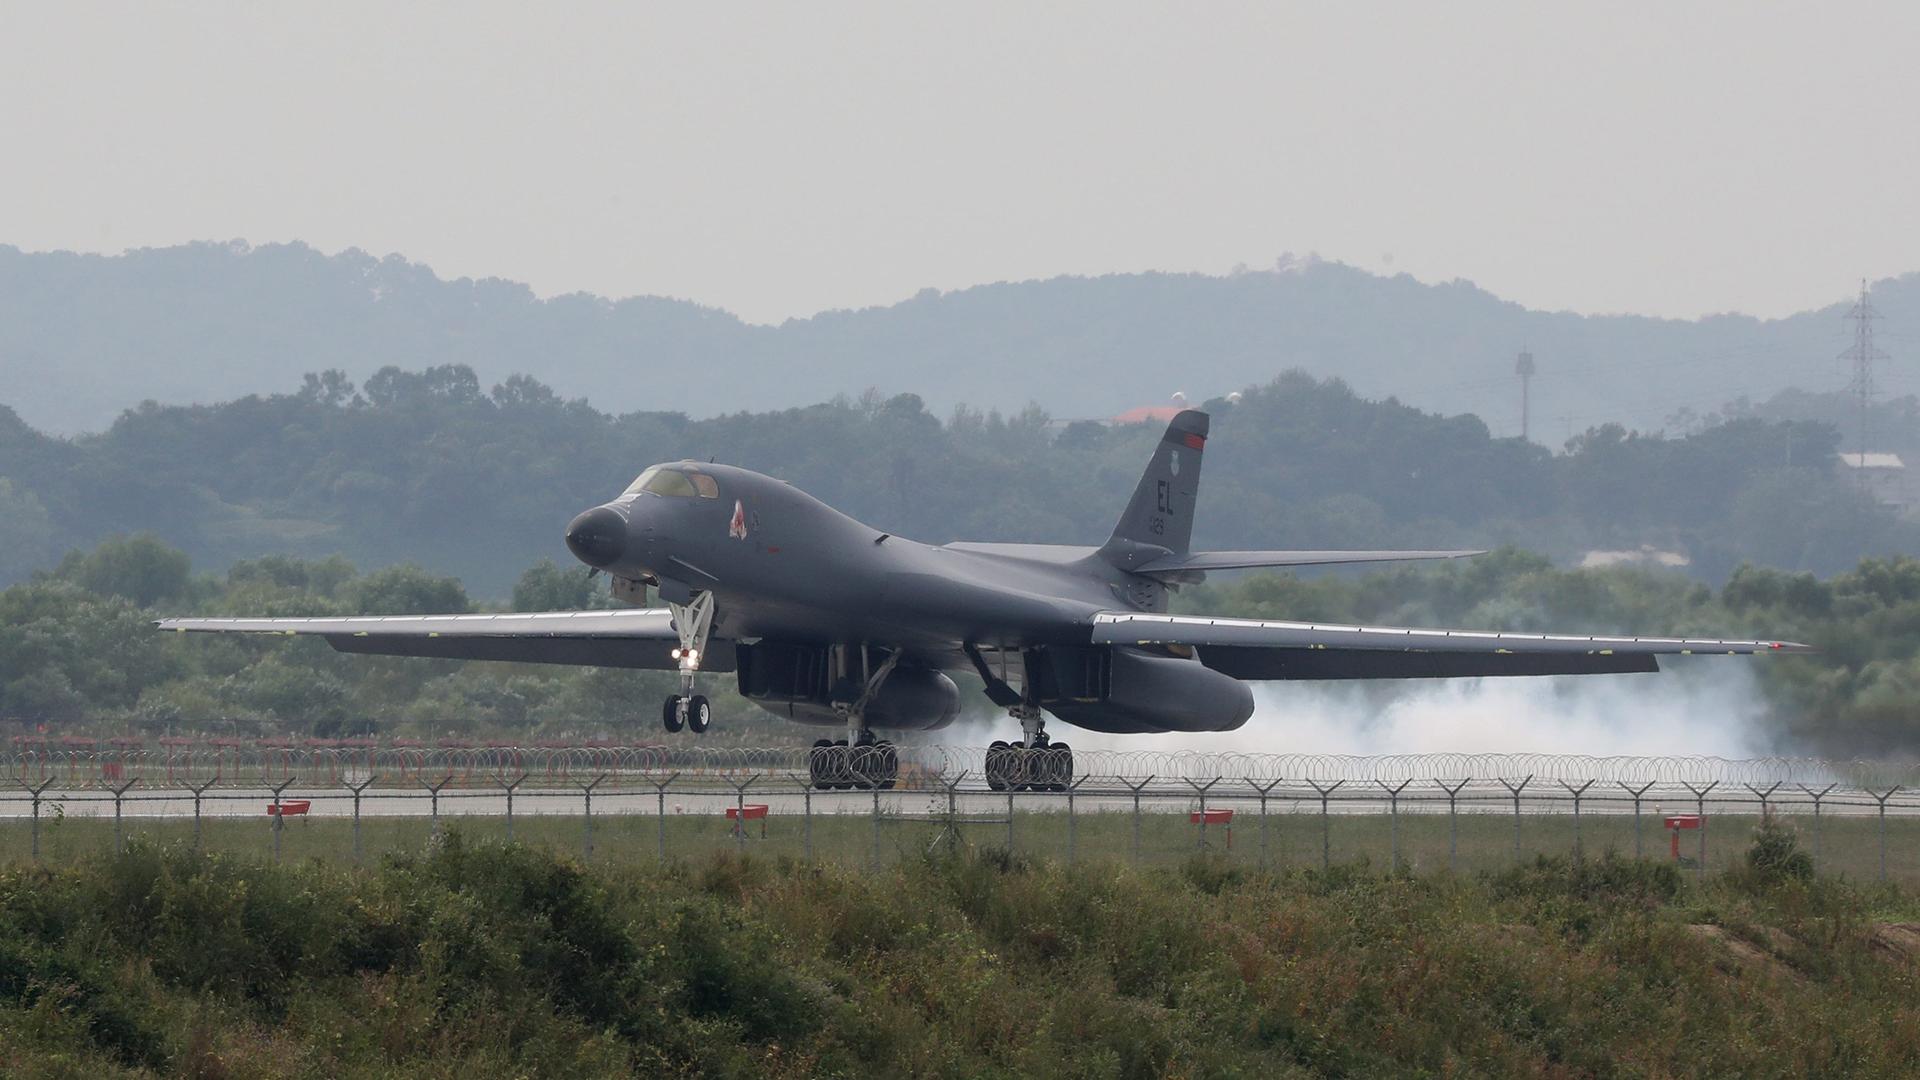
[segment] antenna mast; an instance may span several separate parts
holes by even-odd
[[[1869,401],[1876,392],[1872,369],[1873,361],[1888,358],[1873,342],[1873,321],[1881,317],[1872,305],[1866,280],[1862,279],[1859,299],[1844,318],[1854,324],[1854,344],[1839,354],[1839,358],[1851,361],[1852,372],[1848,390],[1857,397],[1858,419],[1858,453],[1856,474],[1864,485],[1865,479],[1865,455],[1867,449]]]

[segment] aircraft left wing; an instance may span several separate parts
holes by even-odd
[[[323,637],[335,650],[349,653],[672,670],[677,666],[670,653],[679,641],[667,609],[618,609],[529,613],[291,618],[185,618],[157,620],[157,628],[182,632],[241,633]],[[732,671],[735,651],[712,638],[700,668],[705,671]]]
[[[1204,665],[1237,678],[1255,680],[1446,677],[1641,672],[1658,671],[1657,655],[1811,652],[1811,647],[1793,642],[1565,635],[1360,626],[1171,615],[1135,612],[1104,612],[1095,614],[1091,639],[1097,644],[1193,646]]]

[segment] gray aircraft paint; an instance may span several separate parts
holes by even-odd
[[[1075,726],[1118,732],[1229,730],[1245,722],[1253,705],[1242,679],[1343,679],[1642,672],[1657,670],[1656,654],[1806,651],[1784,642],[1629,638],[1339,626],[1165,615],[1168,585],[1199,580],[1210,570],[1461,557],[1469,551],[1189,551],[1209,418],[1189,409],[1173,418],[1110,538],[1100,547],[981,543],[925,544],[875,530],[773,477],[733,466],[685,461],[661,466],[681,492],[630,491],[573,519],[565,540],[579,560],[618,577],[648,583],[670,604],[711,593],[715,615],[701,670],[738,671],[743,693],[781,716],[814,723],[843,723],[850,690],[807,682],[824,657],[842,667],[857,648],[864,679],[880,657],[894,660],[882,692],[862,699],[866,727],[926,728],[950,721],[957,709],[947,671],[980,675],[998,704],[1036,706]],[[303,619],[166,619],[157,625],[179,631],[315,634],[347,652],[674,670],[680,636],[663,609],[609,612]]]

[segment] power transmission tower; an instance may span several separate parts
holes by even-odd
[[[1856,396],[1858,412],[1858,453],[1856,474],[1864,485],[1868,432],[1869,403],[1876,390],[1872,368],[1874,360],[1887,359],[1887,355],[1875,346],[1873,340],[1873,322],[1881,317],[1871,304],[1867,282],[1863,278],[1858,300],[1844,318],[1854,324],[1854,344],[1839,354],[1839,358],[1851,361],[1852,371],[1848,391]]]
[[[1534,358],[1530,351],[1523,349],[1518,356],[1515,370],[1521,381],[1521,433],[1523,440],[1529,439],[1530,430],[1530,382],[1536,370]]]

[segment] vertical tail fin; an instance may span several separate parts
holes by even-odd
[[[1154,451],[1133,496],[1101,553],[1123,569],[1166,553],[1186,553],[1191,545],[1192,517],[1198,491],[1202,454],[1209,428],[1209,415],[1197,410],[1185,410],[1175,415]]]

